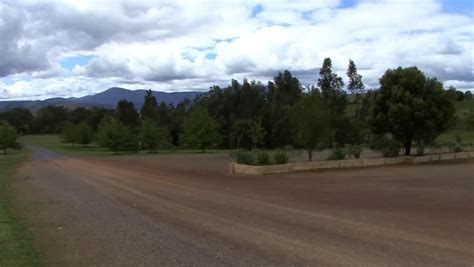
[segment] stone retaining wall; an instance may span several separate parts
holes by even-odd
[[[414,157],[412,156],[405,156],[394,158],[383,158],[361,159],[334,160],[318,161],[297,162],[280,165],[256,166],[246,165],[234,163],[229,163],[229,173],[231,174],[235,173],[257,175],[285,173],[329,169],[351,168],[390,165],[397,164],[410,164],[425,163],[449,160],[474,158],[474,151],[468,151],[470,152],[446,153]]]

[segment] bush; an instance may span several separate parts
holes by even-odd
[[[456,141],[454,142],[450,142],[446,144],[450,152],[455,152],[455,153],[459,152],[463,152],[464,150],[461,137],[458,135],[456,135],[455,138]]]
[[[346,155],[345,156],[345,151],[341,148],[336,148],[331,154],[328,159],[331,160],[344,160]]]
[[[278,151],[273,154],[273,160],[275,164],[287,164],[288,162],[288,154],[286,152],[282,151]]]
[[[374,136],[372,140],[371,146],[370,148],[374,150],[378,151],[382,153],[383,157],[394,157],[398,156],[401,148],[401,144],[397,141],[393,139],[386,136]]]
[[[259,166],[266,165],[271,165],[271,162],[269,153],[265,151],[261,151],[257,153],[257,165],[261,165]]]
[[[255,165],[255,158],[253,153],[249,152],[238,152],[236,155],[236,162],[239,164],[251,165]]]
[[[346,153],[349,157],[352,156],[357,159],[359,159],[362,151],[363,147],[362,145],[346,145],[345,147]]]

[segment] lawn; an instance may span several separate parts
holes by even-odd
[[[21,138],[21,142],[27,145],[39,145],[55,151],[67,154],[79,156],[109,156],[126,155],[130,155],[130,153],[115,153],[110,151],[106,148],[101,147],[94,143],[84,147],[79,145],[79,146],[74,147],[70,144],[62,143],[59,135],[28,135]],[[202,151],[194,149],[171,149],[169,150],[160,150],[155,153],[151,153],[147,151],[141,151],[132,154],[142,155],[153,154],[151,155],[160,154],[198,154]],[[232,150],[212,149],[208,149],[205,153],[227,153]]]
[[[461,137],[461,142],[464,143],[474,144],[474,131],[470,130],[462,129],[452,129],[447,132],[440,135],[436,140],[437,142],[442,144],[456,141],[456,136],[457,136]]]
[[[8,151],[7,155],[0,155],[0,266],[40,266],[39,256],[32,244],[31,237],[29,233],[25,229],[21,221],[14,212],[11,207],[9,198],[10,194],[9,188],[16,167],[25,159],[26,155],[25,151]]]

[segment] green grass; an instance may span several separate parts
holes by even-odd
[[[0,266],[41,266],[39,256],[32,243],[31,237],[25,229],[17,216],[12,209],[9,197],[11,193],[9,190],[9,186],[12,181],[13,174],[15,169],[21,161],[25,159],[26,155],[25,151],[8,151],[7,155],[0,155]]]
[[[20,141],[25,144],[39,145],[58,152],[71,155],[80,156],[110,156],[127,155],[131,155],[131,153],[115,153],[105,148],[101,147],[96,144],[91,144],[85,147],[80,146],[80,145],[73,148],[71,144],[62,143],[59,135],[28,135],[22,137]],[[140,151],[136,153],[133,153],[133,155],[145,155],[168,154],[198,154],[202,152],[200,150],[190,149],[172,149],[170,150],[160,150],[155,153],[151,153],[147,151]],[[214,149],[210,149],[205,151],[208,153],[221,153],[230,152],[231,150]]]
[[[29,135],[21,137],[20,141],[26,145],[39,145],[55,151],[60,152],[66,154],[80,155],[89,156],[110,156],[114,154],[113,152],[109,151],[105,148],[100,147],[95,144],[91,144],[84,147],[80,145],[76,145],[76,147],[74,147],[70,144],[63,143],[59,135]]]
[[[474,144],[474,131],[470,130],[460,129],[453,129],[439,136],[436,140],[438,143],[442,143],[455,142],[456,140],[456,136],[460,136],[461,138],[461,142],[463,143],[467,143]]]
[[[467,113],[468,112],[472,109],[474,109],[474,99],[470,99],[472,100],[456,101],[455,108],[456,106],[456,112],[459,114]]]

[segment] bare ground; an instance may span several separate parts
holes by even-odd
[[[473,266],[474,259],[474,161],[462,161],[432,165],[401,166],[292,174],[258,177],[226,174],[227,160],[224,155],[162,155],[146,157],[126,156],[111,158],[71,158],[37,147],[32,147],[33,156],[19,171],[15,186],[17,194],[16,204],[26,218],[48,266],[219,266],[226,265],[251,266]]]

